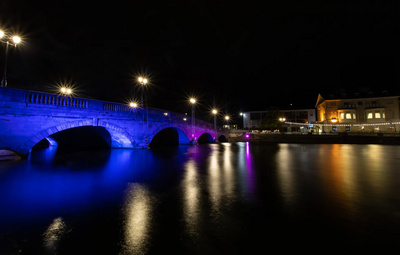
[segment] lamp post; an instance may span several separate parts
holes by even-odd
[[[130,102],[129,105],[132,109],[133,107],[133,111],[135,115],[135,110],[137,106],[137,103],[134,102]]]
[[[146,100],[146,106],[144,103],[143,94],[144,96],[144,91],[145,87],[144,87],[148,82],[148,80],[146,78],[140,77],[139,76],[138,80],[141,85],[141,108],[143,109],[144,105],[145,107],[149,107],[147,105],[147,97],[145,94]],[[148,112],[146,109],[146,121],[148,121]],[[143,115],[143,122],[144,120],[144,113]]]
[[[143,94],[144,86],[147,84],[148,80],[146,78],[140,77],[139,76],[138,80],[141,85],[142,85],[141,88],[141,107],[143,107]]]
[[[6,36],[4,32],[0,30],[0,40],[1,42],[6,44],[5,57],[5,64],[3,77],[1,83],[1,87],[7,87],[7,71],[8,53],[9,45],[16,47],[18,43],[20,43],[21,40],[20,37],[16,36]],[[13,41],[13,43],[8,42],[12,39]]]
[[[279,118],[279,121],[284,122],[286,121],[286,118]]]
[[[216,121],[217,110],[213,109],[212,112],[214,115],[214,127],[215,137],[217,137],[217,134]]]
[[[243,116],[243,112],[240,112],[241,120],[241,129],[244,129]]]
[[[192,131],[192,140],[194,137],[194,133],[195,117],[195,106],[196,100],[194,98],[190,98],[190,102],[192,105],[192,115],[191,119]]]
[[[225,119],[228,127],[229,129],[229,125],[228,125],[230,117],[229,116],[225,116]]]

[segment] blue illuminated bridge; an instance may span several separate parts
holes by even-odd
[[[65,136],[72,135],[79,138],[79,133],[71,133],[71,131],[83,130],[96,133],[97,137],[101,137],[111,148],[147,148],[152,145],[155,137],[160,137],[167,141],[174,141],[178,144],[194,144],[198,141],[214,142],[218,139],[225,139],[224,134],[215,130],[213,124],[196,119],[193,127],[190,117],[176,113],[153,108],[135,109],[123,104],[60,95],[47,93],[0,87],[0,149],[7,149],[23,154],[28,154],[32,147],[43,142],[53,143]],[[85,140],[85,135],[80,134],[81,140]],[[175,136],[172,138],[167,136]]]

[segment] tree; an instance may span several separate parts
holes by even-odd
[[[260,128],[265,129],[273,130],[277,129],[279,130],[282,126],[283,122],[278,119],[284,117],[283,113],[277,108],[275,107],[270,107],[267,111],[262,120],[261,119],[261,123]]]

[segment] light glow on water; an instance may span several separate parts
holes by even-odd
[[[199,183],[196,164],[195,160],[189,160],[184,167],[185,171],[184,178],[182,185],[183,185],[183,191],[184,199],[183,203],[184,207],[184,214],[185,220],[189,234],[194,235],[198,234],[198,228],[199,206]]]
[[[152,204],[151,197],[148,190],[142,185],[134,183],[135,184],[129,184],[127,191],[127,197],[124,210],[125,214],[125,222],[124,226],[125,230],[125,243],[123,246],[123,254],[146,254],[150,238],[150,234],[149,233],[152,216]]]
[[[56,253],[56,249],[58,244],[60,241],[62,236],[65,234],[66,230],[66,225],[61,217],[57,217],[59,218],[54,219],[43,235],[44,243],[45,249],[46,247],[47,252],[52,253]]]

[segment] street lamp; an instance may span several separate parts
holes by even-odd
[[[1,87],[7,87],[7,63],[8,51],[9,45],[16,47],[18,43],[22,42],[21,41],[21,38],[17,36],[7,36],[4,32],[0,30],[0,40],[1,42],[6,44],[5,57],[5,63],[4,72],[1,84]],[[10,43],[10,41],[12,38],[13,43]]]
[[[72,94],[72,90],[68,88],[62,87],[60,90],[62,94],[67,95],[68,95]]]
[[[144,102],[143,97],[144,91],[144,87],[148,82],[148,80],[146,78],[140,77],[139,76],[138,80],[141,85],[142,85],[141,88],[141,107],[143,110]],[[148,122],[148,112],[146,109],[146,119]],[[146,104],[147,102],[147,97],[145,94],[146,98]],[[143,122],[144,120],[144,113],[143,115]]]
[[[212,112],[214,115],[214,126],[215,136],[217,137],[216,121],[217,110],[215,109],[213,109]]]
[[[244,116],[243,112],[240,112],[241,120],[241,129],[244,129],[244,125],[243,114]]]
[[[190,102],[192,105],[192,118],[191,116],[192,124],[191,122],[192,126],[192,140],[194,136],[194,132],[195,118],[195,106],[196,100],[194,98],[190,98]]]
[[[133,111],[135,115],[135,110],[138,105],[136,105],[138,104],[134,102],[130,102],[129,105],[132,109],[133,107]]]
[[[138,80],[141,85],[142,85],[141,88],[141,107],[143,107],[143,95],[144,85],[146,85],[148,81],[146,78],[140,77],[139,76]]]
[[[228,125],[230,117],[229,116],[225,116],[225,119],[227,123],[228,128],[230,126]]]

